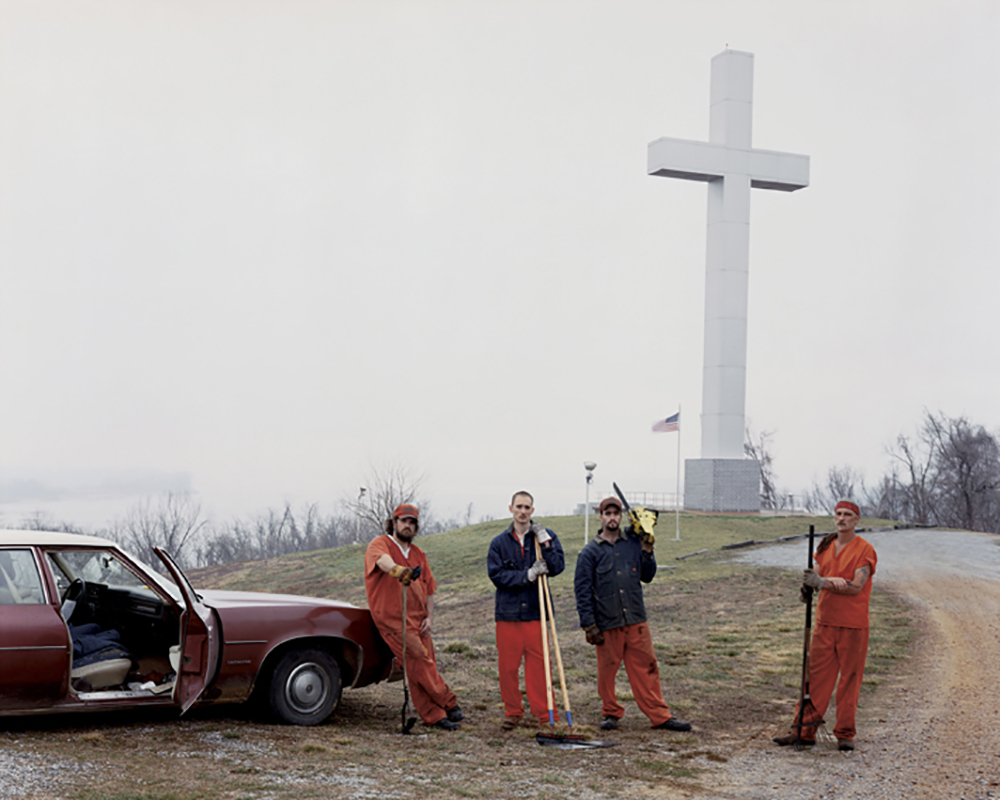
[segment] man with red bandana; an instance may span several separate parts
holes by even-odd
[[[402,661],[402,592],[407,592],[406,647],[406,667],[413,704],[424,724],[451,731],[459,728],[464,715],[458,705],[456,696],[438,672],[431,635],[433,608],[433,595],[437,587],[425,553],[412,543],[419,530],[418,508],[409,504],[399,504],[386,524],[386,535],[377,536],[368,546],[365,556],[365,582],[369,608],[376,626],[397,659]]]
[[[871,544],[854,532],[860,517],[860,509],[855,503],[842,499],[835,507],[836,531],[824,537],[815,551],[815,568],[804,571],[804,585],[818,592],[817,614],[810,651],[809,674],[812,706],[805,709],[802,722],[801,739],[807,745],[815,743],[816,727],[824,716],[836,685],[836,722],[834,733],[841,751],[853,751],[856,732],[855,717],[865,664],[869,637],[869,605],[872,577],[876,569],[877,555]],[[794,744],[797,737],[794,727],[790,734],[773,738],[778,745]],[[798,708],[794,717],[798,721]]]

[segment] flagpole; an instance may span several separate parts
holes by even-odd
[[[678,404],[678,432],[676,480],[675,505],[675,541],[680,541],[679,532],[679,512],[681,499],[680,496],[680,456],[681,418],[680,414],[682,405]]]

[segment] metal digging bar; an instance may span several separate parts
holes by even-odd
[[[811,700],[809,668],[812,618],[812,601],[813,589],[805,586],[806,599],[806,615],[804,635],[803,660],[800,697],[796,722],[793,726],[797,737],[793,745],[794,749],[801,750],[813,744],[814,740],[803,739],[802,732],[805,727],[815,728],[823,724],[823,720],[806,724],[804,722],[806,706],[815,711]],[[810,525],[809,529],[808,560],[808,568],[813,569],[814,526]]]
[[[401,584],[402,594],[402,651],[404,694],[404,702],[401,712],[402,734],[409,734],[417,721],[417,717],[411,710],[409,692],[408,675],[406,663],[407,615],[407,604],[408,584]],[[411,581],[420,577],[422,567],[418,566],[412,570]]]

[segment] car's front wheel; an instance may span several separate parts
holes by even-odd
[[[327,719],[339,703],[342,686],[339,666],[335,658],[325,651],[313,649],[292,650],[283,656],[273,673],[269,689],[270,707],[275,716],[283,722],[300,725],[316,725]]]

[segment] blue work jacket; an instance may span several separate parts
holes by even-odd
[[[488,576],[496,587],[495,608],[495,621],[531,621],[540,620],[540,614],[538,584],[528,580],[528,569],[536,560],[535,535],[529,531],[521,544],[515,536],[512,523],[506,530],[491,541],[488,554]],[[550,542],[540,548],[549,570],[549,577],[557,576],[565,569],[565,558],[561,544],[553,531],[546,529],[551,537]]]
[[[577,560],[574,584],[577,608],[581,627],[586,628],[596,623],[602,631],[646,621],[646,614],[641,583],[650,583],[656,574],[657,564],[654,556],[643,552],[639,538],[628,527],[613,544],[598,535],[581,550]]]

